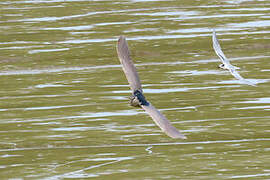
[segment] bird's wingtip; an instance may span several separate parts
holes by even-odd
[[[165,133],[169,136],[174,139],[186,139],[188,138],[177,130],[179,129],[177,129],[173,126],[172,126],[168,129],[164,130]]]
[[[125,36],[121,35],[118,40],[118,42],[125,40],[126,40]]]
[[[177,136],[173,136],[173,138],[171,135],[172,138],[177,139],[187,139],[187,137],[186,136],[182,134],[178,134]]]
[[[125,36],[121,35],[121,37],[120,35],[117,43],[118,48],[125,46],[127,46],[127,42]]]
[[[184,135],[182,135],[182,139],[186,139],[188,138]]]

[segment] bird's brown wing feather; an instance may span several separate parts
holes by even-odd
[[[122,65],[123,70],[127,79],[131,89],[133,92],[137,90],[141,90],[142,89],[140,81],[139,76],[130,56],[130,52],[128,46],[128,44],[124,36],[120,36],[117,43],[117,51],[119,59]]]
[[[185,136],[178,131],[174,126],[173,127],[168,119],[167,121],[167,118],[153,106],[149,103],[149,105],[147,106],[142,105],[142,107],[152,118],[156,124],[157,125],[161,128],[161,130],[167,134],[169,136],[173,138],[177,138],[186,139],[186,136]]]

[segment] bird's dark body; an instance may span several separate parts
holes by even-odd
[[[143,105],[148,106],[149,104],[140,90],[135,90],[137,91],[134,91],[132,96],[130,98],[130,105],[136,107],[141,107],[141,105]]]

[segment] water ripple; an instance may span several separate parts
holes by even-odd
[[[234,143],[253,142],[266,141],[270,141],[270,138],[257,138],[253,139],[237,139],[225,140],[205,141],[182,142],[157,143],[139,144],[111,144],[87,146],[72,146],[52,147],[42,147],[24,148],[4,149],[0,149],[0,152],[4,152],[21,151],[43,150],[54,149],[76,149],[95,148],[103,148],[122,147],[140,147],[159,146],[166,146],[185,145],[192,145],[214,144],[229,144]]]
[[[62,73],[64,72],[69,73],[72,71],[78,71],[89,70],[102,69],[121,68],[121,65],[117,64],[118,65],[103,65],[99,66],[81,67],[76,67],[58,68],[42,69],[22,70],[12,71],[0,72],[0,76],[19,75],[23,75],[42,74],[53,73],[57,73],[61,72]],[[139,67],[141,66],[145,66],[164,65],[169,65],[186,64],[203,63],[216,62],[220,62],[220,60],[218,59],[210,59],[206,60],[198,60],[190,62],[176,61],[178,62],[158,62],[146,63],[134,64]],[[270,56],[255,56],[251,57],[247,57],[231,58],[231,61],[238,60],[244,60],[257,59],[266,58],[270,57]]]

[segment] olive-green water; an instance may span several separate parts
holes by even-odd
[[[84,179],[149,179],[270,179],[270,50],[270,2],[266,0],[219,0],[184,1],[134,0],[125,1],[51,0],[0,0],[0,13],[0,179]],[[137,67],[147,99],[165,115],[177,129],[187,136],[188,140],[174,140],[165,135],[143,110],[134,108],[128,105],[128,98],[131,93],[117,57],[115,46],[119,35],[126,35],[134,62]],[[227,71],[217,68],[220,62],[213,49],[211,37],[213,28],[216,30],[222,49],[233,65],[240,67],[239,74],[258,85],[254,87],[240,83]]]

